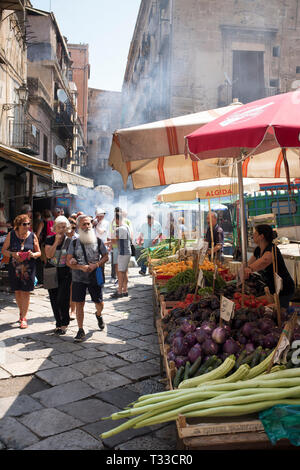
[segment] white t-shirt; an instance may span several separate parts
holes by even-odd
[[[105,244],[107,241],[107,240],[109,229],[109,223],[104,218],[102,221],[98,222],[98,224],[94,227],[97,238],[100,238]]]

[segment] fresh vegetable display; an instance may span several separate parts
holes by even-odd
[[[141,396],[137,401],[132,403],[123,411],[117,412],[104,419],[116,420],[126,418],[131,418],[120,425],[109,431],[101,434],[101,438],[108,438],[124,430],[131,428],[137,429],[143,427],[176,420],[179,414],[187,418],[204,417],[221,417],[240,416],[258,412],[278,404],[295,405],[300,405],[300,368],[280,370],[273,368],[269,374],[265,373],[274,353],[270,353],[264,363],[263,367],[257,368],[255,374],[250,379],[251,369],[246,365],[241,365],[235,373],[225,379],[225,375],[232,370],[235,360],[233,356],[229,356],[219,367],[196,380],[183,380],[181,387],[175,390]],[[186,370],[182,366],[181,377],[186,377]],[[184,386],[188,381],[192,387]]]
[[[180,414],[188,418],[207,417],[239,416],[258,412],[277,404],[300,404],[300,367],[293,362],[291,350],[287,355],[285,364],[271,366],[284,323],[288,320],[288,315],[284,310],[280,313],[282,326],[278,328],[278,318],[276,309],[265,309],[270,302],[265,295],[265,283],[259,275],[253,274],[241,285],[223,264],[216,266],[206,258],[200,267],[203,273],[203,279],[197,289],[196,256],[193,261],[170,260],[171,252],[177,248],[166,243],[162,243],[158,247],[149,249],[146,256],[158,258],[156,266],[152,265],[152,270],[155,274],[153,280],[164,278],[167,282],[157,282],[155,292],[159,302],[177,301],[176,305],[171,309],[166,303],[162,310],[161,319],[157,322],[164,354],[170,390],[141,397],[125,409],[109,416],[112,420],[131,418],[116,428],[102,434],[101,438],[106,438],[126,429],[153,425],[175,420]],[[228,322],[220,318],[221,295],[234,302],[234,313]],[[294,328],[291,340],[300,339],[300,324]]]
[[[177,370],[189,361],[192,367],[197,360],[197,369],[193,368],[188,377],[200,375],[207,371],[209,367],[215,368],[219,361],[223,362],[229,355],[234,355],[238,366],[245,364],[252,368],[262,363],[269,353],[277,344],[282,330],[276,324],[276,313],[271,316],[265,315],[263,305],[258,309],[251,306],[237,310],[231,325],[225,323],[221,326],[219,325],[220,311],[220,301],[216,295],[211,295],[184,306],[177,306],[171,310],[167,316],[162,319],[165,344],[169,346],[168,362],[174,361]],[[296,339],[300,333],[300,327],[295,327],[294,338]],[[177,378],[176,383],[180,383],[183,378]],[[232,373],[236,369],[234,365]],[[192,295],[187,298],[192,299]]]
[[[170,276],[174,276],[180,273],[192,268],[192,262],[190,261],[176,261],[178,262],[174,262],[168,263],[164,265],[156,267],[153,267],[153,271],[157,274],[158,279],[160,275]]]
[[[181,243],[181,239],[171,239],[171,241],[167,240],[163,240],[158,244],[152,247],[146,248],[143,249],[137,261],[138,262],[143,260],[143,261],[147,262],[149,258],[157,259],[164,258],[168,256],[173,255],[180,249]]]

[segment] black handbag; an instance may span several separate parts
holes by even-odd
[[[135,257],[136,255],[136,249],[134,244],[132,242],[131,245],[131,256]]]

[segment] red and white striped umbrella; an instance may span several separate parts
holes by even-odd
[[[124,129],[117,130],[114,134],[110,152],[109,163],[111,167],[122,175],[125,187],[129,176],[131,176],[134,189],[200,180],[211,178],[231,176],[231,168],[224,166],[218,168],[210,163],[192,161],[184,156],[184,136],[241,105],[240,103],[234,103],[229,106],[173,118]]]

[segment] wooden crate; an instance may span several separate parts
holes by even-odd
[[[199,418],[187,419],[183,416],[179,415],[176,421],[176,425],[178,434],[178,445],[179,449],[192,450],[237,450],[260,449],[275,449],[282,448],[292,450],[297,450],[297,447],[291,445],[289,441],[285,439],[279,441],[276,445],[272,445],[268,438],[263,425],[256,414],[241,417],[201,419]]]
[[[161,294],[160,299],[160,315],[161,319],[168,315],[171,310],[175,307],[178,302],[176,301],[164,301],[164,298]]]
[[[165,333],[162,327],[162,323],[160,318],[156,321],[156,325],[157,331],[159,344],[162,361],[166,375],[167,379],[168,387],[169,391],[173,389],[173,380],[176,373],[175,364],[172,360],[169,365],[169,363],[167,359],[167,356],[170,348],[168,344],[166,344],[164,340],[165,338]]]

